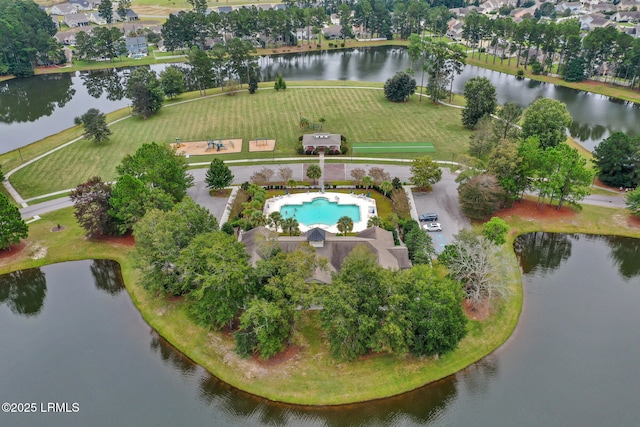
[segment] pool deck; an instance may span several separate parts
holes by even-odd
[[[299,205],[305,202],[309,203],[318,198],[324,198],[332,202],[338,202],[338,205],[355,205],[359,207],[360,211],[360,221],[354,221],[353,232],[358,232],[366,229],[369,218],[377,215],[377,207],[374,199],[361,195],[326,192],[310,192],[306,193],[300,193],[283,195],[268,199],[265,203],[264,213],[267,218],[269,214],[276,211],[279,212],[283,206],[293,204]],[[304,233],[313,228],[320,228],[332,233],[338,233],[337,224],[328,225],[326,224],[305,224],[299,223],[300,231]]]

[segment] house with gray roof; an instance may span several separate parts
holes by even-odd
[[[87,17],[84,13],[73,13],[75,14],[65,15],[64,18],[64,22],[69,28],[84,27],[89,26],[89,21]]]
[[[331,274],[339,271],[344,260],[353,250],[357,245],[364,245],[376,256],[379,264],[384,268],[395,270],[411,268],[412,264],[408,256],[408,249],[403,246],[394,246],[393,233],[378,227],[371,227],[353,236],[339,236],[321,229],[315,228],[311,229],[301,236],[280,236],[276,233],[264,227],[258,227],[241,234],[239,241],[245,245],[246,250],[250,257],[250,261],[254,266],[261,258],[261,247],[263,241],[276,242],[283,252],[292,252],[302,245],[308,244],[316,250],[316,257],[323,258],[327,261],[326,269],[319,268],[315,273],[313,279],[318,282],[327,284],[331,283]]]
[[[124,39],[128,55],[128,56],[132,57],[136,57],[145,56],[148,54],[148,50],[147,46],[146,37],[125,37]]]
[[[76,14],[78,11],[75,5],[73,5],[69,3],[62,3],[54,5],[50,8],[50,14],[53,15],[65,16],[67,15]]]
[[[562,2],[558,3],[555,9],[557,13],[563,15],[566,13],[573,15],[580,13],[582,9],[582,4],[579,2]]]
[[[611,3],[599,3],[597,4],[590,4],[587,8],[588,11],[596,13],[602,13],[604,14],[609,13],[613,13],[617,11],[617,9],[615,5]]]
[[[100,0],[69,0],[69,3],[75,6],[78,11],[85,11],[96,10],[100,4]]]
[[[99,12],[91,12],[87,14],[87,16],[88,20],[92,23],[96,24],[97,25],[103,25],[107,24],[107,22],[105,18],[101,16]]]
[[[621,11],[611,16],[611,20],[618,22],[631,22],[633,23],[640,22],[640,11]]]

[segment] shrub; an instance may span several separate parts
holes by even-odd
[[[235,231],[233,226],[231,223],[227,222],[225,222],[221,227],[221,231],[232,236],[235,235]]]
[[[409,218],[411,217],[409,201],[408,201],[406,193],[403,189],[394,189],[392,192],[391,197],[396,214],[401,218]]]

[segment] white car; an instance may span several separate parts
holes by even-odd
[[[425,224],[423,227],[427,232],[438,231],[442,231],[441,224],[436,222],[432,222],[432,223]]]

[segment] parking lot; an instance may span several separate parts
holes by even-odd
[[[442,168],[442,180],[434,185],[432,192],[422,192],[414,191],[413,195],[416,208],[419,215],[429,212],[438,213],[438,221],[442,227],[442,232],[430,232],[429,234],[433,240],[434,246],[437,252],[441,252],[446,244],[450,243],[454,235],[458,233],[461,229],[470,227],[470,223],[466,217],[461,212],[458,199],[457,187],[458,185],[455,181],[456,175],[450,173],[448,169]],[[421,226],[426,223],[422,221]]]

